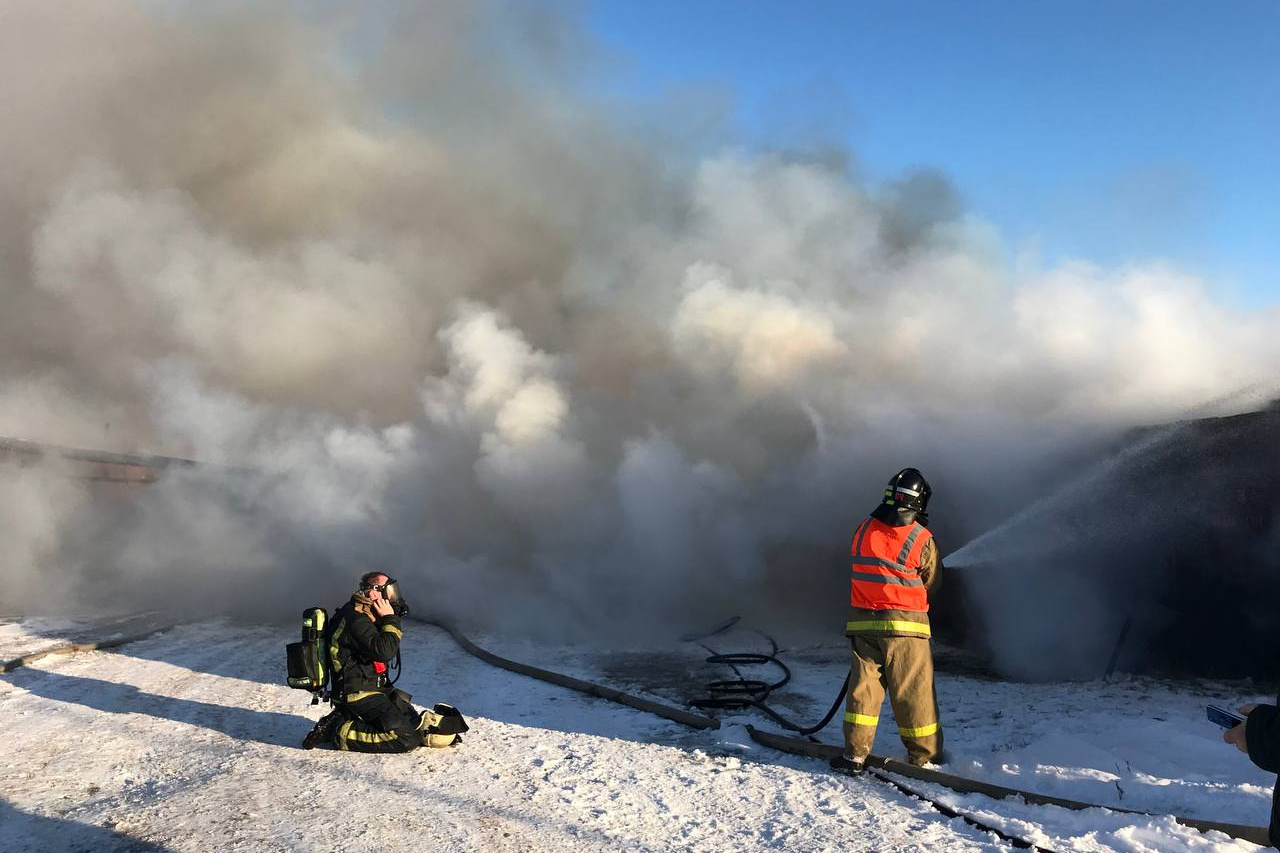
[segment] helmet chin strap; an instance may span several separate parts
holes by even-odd
[[[928,519],[927,513],[907,508],[891,506],[882,503],[876,507],[871,514],[873,518],[894,527],[909,525],[918,522],[927,527]]]

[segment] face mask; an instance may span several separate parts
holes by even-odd
[[[397,616],[403,616],[408,614],[409,608],[406,601],[401,593],[398,583],[395,579],[389,578],[386,583],[379,585],[371,585],[365,588],[372,590],[378,590],[382,596],[392,607]]]

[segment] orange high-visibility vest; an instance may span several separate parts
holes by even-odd
[[[878,610],[892,609],[927,613],[929,607],[926,589],[919,573],[924,546],[933,535],[919,523],[895,527],[868,516],[855,531],[852,543],[851,578],[851,603],[853,607]]]

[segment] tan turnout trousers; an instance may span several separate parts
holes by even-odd
[[[929,639],[913,637],[857,634],[851,637],[852,651],[852,674],[843,727],[847,756],[863,761],[871,752],[887,686],[894,717],[910,763],[920,765],[938,760],[942,752],[943,742],[934,687],[933,666]]]

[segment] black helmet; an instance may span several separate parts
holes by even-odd
[[[905,468],[890,478],[886,488],[882,505],[896,510],[908,510],[923,514],[927,511],[927,507],[932,491],[928,483],[920,472],[914,468]]]

